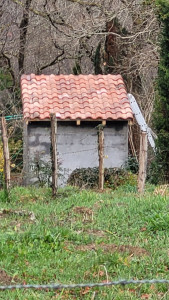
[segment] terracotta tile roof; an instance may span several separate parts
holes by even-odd
[[[73,75],[36,75],[32,74],[30,75],[23,75],[21,78],[21,88],[23,107],[23,112],[24,118],[29,120],[38,119],[44,120],[50,118],[50,113],[56,113],[57,118],[64,120],[69,119],[73,120],[80,119],[84,120],[89,119],[115,120],[122,119],[126,120],[133,119],[133,116],[122,77],[119,75],[81,75],[77,76]]]

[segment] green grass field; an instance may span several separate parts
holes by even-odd
[[[11,189],[9,203],[5,198],[2,190],[0,193],[0,285],[20,283],[24,284],[63,283],[67,284],[72,283],[104,282],[121,279],[169,279],[169,196],[153,195],[154,187],[148,185],[144,196],[139,196],[133,188],[122,187],[114,191],[110,190],[100,193],[89,190],[80,190],[68,187],[59,191],[56,199],[52,199],[50,189],[18,188]],[[57,291],[25,290],[0,291],[0,299],[79,299],[123,299],[169,299],[168,285],[163,284],[142,285],[135,285],[98,288],[91,288]]]

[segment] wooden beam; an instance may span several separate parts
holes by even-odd
[[[76,120],[76,125],[78,125],[78,127],[81,123],[81,120],[77,119],[79,120]]]
[[[2,131],[2,135],[3,149],[4,163],[4,167],[5,183],[5,189],[8,193],[10,186],[10,177],[11,179],[10,172],[10,159],[9,152],[8,141],[7,132],[5,116],[1,118]]]
[[[34,119],[27,119],[28,122],[43,122],[41,121],[49,122],[50,120],[49,118],[43,119],[44,120],[36,118]],[[94,122],[100,122],[105,121],[101,119],[92,119],[86,118],[88,119],[84,119],[83,121]],[[128,120],[121,119],[115,120],[108,118],[110,119],[104,120],[107,122],[107,121],[112,122],[122,122],[126,121],[127,122]],[[63,122],[72,121],[70,122],[74,122],[77,120],[73,119],[68,119],[70,118],[64,119],[59,119],[59,118],[56,120]]]
[[[133,120],[129,120],[128,123],[129,126],[132,126],[134,124]]]
[[[139,193],[143,193],[144,192],[146,176],[147,162],[147,133],[145,132],[141,132],[140,139],[140,147],[139,162],[139,166],[138,183],[138,191]]]
[[[58,174],[57,157],[57,121],[56,116],[55,114],[51,114],[51,149],[52,147],[51,152],[52,170],[52,193],[53,197],[55,197],[57,192],[58,186],[58,182],[57,184],[58,178]]]

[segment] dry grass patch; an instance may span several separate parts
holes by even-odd
[[[96,251],[100,249],[106,252],[112,253],[116,252],[123,253],[128,253],[133,256],[140,256],[149,255],[149,254],[144,248],[136,247],[128,245],[122,245],[108,244],[102,243],[98,245],[95,244],[95,243],[91,243],[93,244],[83,245],[76,246],[76,250],[84,251],[88,251],[92,250]]]
[[[91,222],[93,221],[93,217],[94,215],[93,210],[87,207],[74,207],[73,211],[77,214],[81,215],[82,219],[83,222],[87,222],[85,221]]]
[[[0,284],[3,285],[9,285],[18,283],[18,278],[16,276],[12,277],[7,274],[4,270],[0,269]]]

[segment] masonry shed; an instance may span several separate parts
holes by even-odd
[[[50,135],[50,113],[56,114],[57,122],[57,149],[61,175],[60,180],[60,185],[65,184],[70,174],[77,168],[98,167],[98,139],[96,126],[100,124],[104,124],[104,153],[105,157],[104,162],[105,167],[122,167],[128,158],[128,122],[133,119],[133,116],[123,80],[120,75],[39,75],[30,74],[21,76],[21,88],[23,108],[24,124],[24,160],[25,184],[32,184],[37,180],[34,166],[38,159],[46,165],[50,165],[50,150],[51,146]]]

